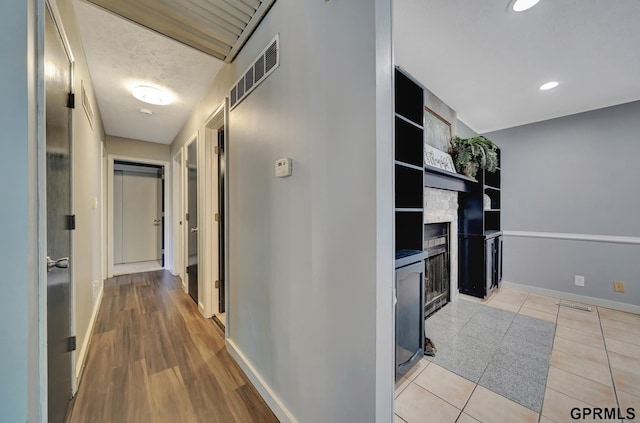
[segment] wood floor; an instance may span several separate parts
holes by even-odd
[[[209,319],[202,319],[196,305],[180,288],[179,279],[164,270],[116,277],[105,282],[104,295],[97,319],[83,377],[69,415],[69,423],[106,422],[124,423],[165,422],[175,423],[218,422],[222,423],[243,422],[279,422],[225,349],[223,332]]]

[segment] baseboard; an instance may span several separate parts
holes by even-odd
[[[226,338],[227,349],[247,376],[267,404],[281,423],[297,423],[298,421],[269,386],[263,378],[230,338]]]
[[[502,280],[504,281],[501,282],[502,287],[536,294],[546,296],[597,306],[636,314],[640,314],[640,306],[603,299],[575,294],[532,286],[519,284]]]
[[[85,337],[82,345],[77,356],[75,373],[76,377],[76,386],[79,386],[79,382],[83,372],[84,368],[84,364],[93,333],[95,322],[100,308],[104,290],[104,282],[103,282],[96,301]]]

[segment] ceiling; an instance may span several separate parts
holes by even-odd
[[[509,9],[510,0],[475,1],[461,0],[394,0],[394,51],[396,64],[404,68],[458,113],[458,118],[479,133],[516,126],[623,103],[640,100],[640,0],[542,0],[533,8],[519,14]],[[539,92],[539,86],[552,79],[561,83],[556,89]]]
[[[87,0],[109,11],[185,44],[228,63],[232,61],[275,0],[113,0]]]
[[[108,135],[166,144],[170,144],[183,125],[194,106],[207,90],[223,64],[222,61],[154,32],[116,16],[86,2],[74,0],[73,4],[77,17],[83,45],[105,130]],[[157,106],[141,102],[132,96],[131,90],[137,85],[150,85],[166,89],[174,95],[173,103],[163,106]],[[150,109],[154,114],[148,115],[139,113],[141,108]]]

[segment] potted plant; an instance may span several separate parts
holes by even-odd
[[[450,153],[452,157],[457,171],[470,177],[474,178],[479,168],[492,172],[496,171],[498,165],[497,148],[492,141],[482,136],[477,136],[464,139],[456,136],[451,139],[450,146]]]

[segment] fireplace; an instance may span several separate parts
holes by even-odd
[[[436,311],[441,308],[450,301],[451,280],[449,272],[450,266],[450,243],[449,239],[450,223],[431,223],[424,226],[424,249],[428,254],[425,265],[424,297],[425,301],[425,318]]]

